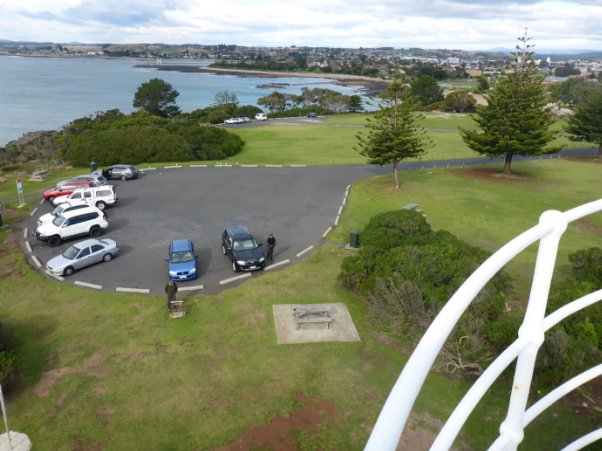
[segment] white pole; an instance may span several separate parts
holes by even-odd
[[[9,451],[13,449],[12,446],[8,421],[5,404],[1,385],[0,386],[0,404],[7,434],[8,439]]]

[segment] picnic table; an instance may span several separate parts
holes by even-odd
[[[296,329],[299,329],[302,324],[315,323],[325,323],[328,329],[333,319],[330,315],[331,310],[329,305],[321,304],[305,304],[301,305],[293,305],[292,309],[296,324]]]
[[[29,181],[43,181],[47,179],[50,175],[50,172],[47,170],[36,170],[32,172],[32,174],[28,180]]]

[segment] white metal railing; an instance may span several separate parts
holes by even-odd
[[[564,212],[550,210],[542,213],[538,224],[515,238],[500,249],[484,262],[460,287],[437,316],[420,341],[393,387],[378,418],[365,449],[369,451],[395,450],[413,405],[428,373],[442,347],[456,323],[478,293],[502,267],[531,244],[540,241],[527,310],[516,341],[511,345],[487,368],[462,399],[441,430],[432,445],[432,450],[445,450],[449,449],[466,420],[477,404],[501,373],[518,357],[507,415],[500,427],[500,434],[489,450],[515,450],[524,437],[524,428],[544,410],[567,393],[590,380],[602,374],[602,364],[595,367],[568,381],[541,399],[527,410],[527,403],[537,352],[544,340],[544,333],[564,318],[602,299],[602,289],[572,302],[545,317],[546,306],[560,239],[570,222],[602,210],[602,198]],[[564,450],[577,450],[602,438],[602,428],[574,441]]]

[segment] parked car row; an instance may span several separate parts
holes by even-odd
[[[115,205],[118,200],[114,186],[107,184],[108,179],[118,179],[125,180],[137,178],[140,174],[136,167],[129,165],[115,165],[107,168],[60,182],[56,186],[44,192],[44,199],[48,201],[55,207],[51,212],[41,216],[38,221],[36,229],[32,232],[37,240],[48,242],[50,246],[55,247],[65,240],[89,234],[90,238],[74,244],[60,255],[54,257],[47,262],[46,268],[52,275],[70,276],[77,270],[102,261],[110,261],[117,255],[119,248],[115,241],[109,238],[101,240],[94,239],[108,228],[107,216],[104,211],[106,207]]]
[[[233,272],[259,270],[265,267],[265,258],[261,249],[263,243],[258,243],[246,227],[241,225],[226,227],[221,236],[223,254],[229,257],[232,263]],[[174,240],[170,243],[166,260],[168,264],[168,278],[175,281],[184,280],[191,280],[198,277],[197,261],[198,255],[195,250],[193,242],[187,238]]]

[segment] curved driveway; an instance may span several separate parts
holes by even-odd
[[[110,227],[102,236],[116,240],[120,248],[120,255],[110,263],[103,263],[81,270],[65,280],[69,282],[77,281],[102,286],[104,290],[114,291],[119,287],[147,289],[154,294],[162,294],[167,275],[166,253],[171,240],[184,237],[192,239],[199,255],[199,277],[196,281],[178,282],[180,287],[197,287],[202,284],[207,292],[217,292],[221,281],[235,276],[228,258],[221,254],[221,233],[227,225],[242,224],[247,226],[260,243],[272,232],[278,240],[274,261],[295,260],[298,253],[319,242],[327,229],[334,224],[348,186],[361,178],[385,172],[386,168],[364,165],[359,166],[307,167],[187,167],[159,169],[148,172],[138,180],[123,182],[114,182],[119,199],[117,206],[106,210]],[[47,243],[36,241],[31,235],[38,217],[52,209],[49,204],[43,203],[28,221],[29,241],[33,253],[44,267],[48,260],[78,240],[67,241],[57,248],[50,248]]]

